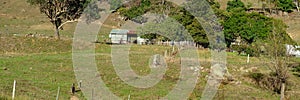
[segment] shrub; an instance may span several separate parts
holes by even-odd
[[[245,50],[247,46],[245,45],[231,45],[231,49],[238,52],[238,55],[242,54],[240,53],[244,51],[245,51]]]
[[[294,71],[293,75],[300,77],[300,65],[296,65],[298,66],[293,66],[292,71],[293,73]]]
[[[254,79],[257,85],[260,85],[261,80],[263,80],[265,76],[265,75],[261,73],[256,72],[254,73],[250,73],[248,76],[253,79]]]
[[[255,73],[252,73],[248,74],[248,77],[252,78],[256,83],[259,87],[270,90],[279,94],[280,94],[281,86],[282,82],[283,81],[278,78],[277,77],[276,73],[272,72],[268,74],[266,74],[254,72]],[[286,86],[288,86],[289,82],[286,82]],[[285,88],[285,89],[289,89],[287,88],[289,87]]]
[[[258,57],[259,56],[259,52],[256,48],[252,46],[249,46],[245,48],[245,53],[251,55],[249,56],[254,56]]]
[[[256,50],[258,49],[254,46],[242,45],[231,45],[231,49],[238,52],[239,56],[241,53],[241,52],[245,52],[245,53],[250,55],[251,56],[259,56],[259,50]]]

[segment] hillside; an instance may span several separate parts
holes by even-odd
[[[59,40],[52,38],[53,34],[53,28],[46,16],[40,14],[38,9],[26,3],[26,0],[2,0],[0,3],[0,78],[0,100],[11,100],[13,80],[17,81],[16,100],[55,100],[58,88],[60,86],[60,100],[66,100],[78,97],[80,100],[84,100],[83,94],[79,91],[72,95],[71,92],[71,86],[74,82],[78,86],[74,73],[72,58],[72,38],[76,23],[67,24],[61,32],[63,39]],[[111,50],[111,45],[97,43],[95,51],[97,67],[103,80],[109,89],[122,99],[128,99],[129,94],[132,100],[139,100],[143,99],[152,100],[156,100],[168,94],[180,79],[180,73],[181,61],[179,53],[169,54],[165,59],[168,65],[166,73],[163,77],[162,81],[153,87],[144,89],[136,88],[124,83],[116,74],[112,63]],[[270,71],[268,64],[271,62],[269,58],[263,56],[259,57],[250,57],[250,63],[246,63],[247,55],[239,55],[235,52],[227,52],[227,60],[228,72],[232,75],[232,79],[223,81],[214,99],[215,100],[276,100],[281,96],[272,91],[258,86],[255,80],[250,77],[254,72],[267,73]],[[147,75],[152,71],[149,67],[150,62],[149,58],[156,54],[164,55],[166,50],[170,53],[173,49],[169,46],[155,45],[131,45],[129,58],[132,69],[139,75]],[[198,81],[194,90],[188,99],[193,100],[201,98],[207,80],[207,76],[210,72],[211,62],[211,51],[208,49],[198,49],[198,53],[201,71]],[[130,25],[130,21],[126,22],[117,19],[118,15],[115,13],[110,15],[99,32],[99,41],[101,42],[107,39],[109,33],[112,28],[118,28],[118,23]],[[293,38],[300,43],[300,17],[298,18],[295,12],[288,17],[274,16],[284,20],[289,26],[288,31]],[[287,89],[287,98],[290,100],[298,100],[300,97],[300,77],[289,71],[290,78]],[[296,65],[300,63],[300,58],[291,58],[289,63]],[[221,4],[221,8],[225,9],[227,0],[218,0]],[[255,7],[260,5],[253,3],[259,0],[242,0],[245,2],[252,2]],[[32,33],[37,36],[25,36]],[[291,70],[294,68],[288,68]]]
[[[0,2],[0,29],[0,33],[15,34],[15,35],[24,36],[31,33],[37,34],[41,34],[45,35],[50,36],[54,34],[53,27],[49,21],[49,20],[45,15],[40,13],[38,8],[30,5],[25,1],[27,0],[5,0]],[[67,37],[71,37],[74,31],[75,26],[74,22],[73,24],[68,24],[65,26],[63,31],[61,31],[63,36]]]
[[[299,12],[293,12],[288,15],[290,16],[284,16],[272,15],[272,17],[283,20],[288,26],[287,33],[288,31],[288,33],[291,37],[293,39],[297,42],[300,43],[300,17]],[[262,2],[259,1],[261,0],[242,0],[245,4],[246,5],[251,4],[252,6],[250,7],[259,7],[257,8],[261,7],[262,3]],[[215,0],[218,1],[220,3],[221,7],[221,9],[226,9],[227,3],[230,0]]]
[[[45,15],[40,13],[37,7],[30,6],[25,0],[4,0],[6,1],[1,1],[0,10],[0,33],[6,33],[20,35],[22,36],[26,34],[34,33],[39,34],[43,34],[48,36],[52,36],[53,34],[53,27]],[[300,27],[300,16],[297,11],[293,13],[289,15],[291,16],[274,16],[277,18],[284,20],[284,21],[289,27],[287,31],[293,39],[297,41],[298,42],[300,42],[300,30],[298,30]],[[63,37],[72,37],[76,24],[77,23],[71,23],[64,26],[64,30],[61,31]],[[261,2],[257,2],[260,0],[243,0],[246,4],[250,4],[254,7],[261,7]],[[226,5],[228,0],[217,0],[221,5],[221,9],[226,9]],[[106,23],[110,26],[114,26],[118,22],[114,21],[116,20],[108,19]],[[116,19],[116,16],[112,17]],[[114,25],[111,24],[114,23]]]

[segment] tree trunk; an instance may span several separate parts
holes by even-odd
[[[285,83],[282,83],[281,86],[281,94],[280,92],[281,95],[280,100],[285,100],[285,92],[284,94],[285,90]]]
[[[58,27],[55,27],[55,34],[54,34],[59,41],[60,39],[60,35]]]
[[[297,11],[299,12],[299,1],[297,1],[296,4]]]
[[[55,29],[53,30],[55,30],[54,37],[55,35],[57,39],[60,40],[60,36],[59,29],[61,27],[59,27],[61,24],[61,20],[58,18],[57,18],[53,20],[52,24],[53,24]]]

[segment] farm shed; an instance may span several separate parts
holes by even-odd
[[[109,35],[109,39],[110,38],[112,43],[115,44],[121,44],[132,43],[137,40],[137,33],[136,35],[134,31],[130,31],[125,29],[112,29]]]

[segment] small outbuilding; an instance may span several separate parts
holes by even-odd
[[[109,35],[109,39],[110,38],[112,43],[115,44],[121,44],[134,43],[137,39],[137,33],[136,35],[134,31],[130,31],[125,29],[112,29]]]

